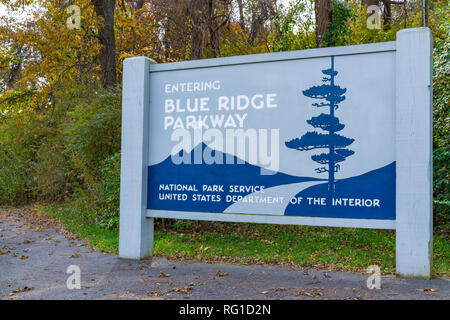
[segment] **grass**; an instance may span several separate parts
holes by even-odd
[[[114,230],[110,230],[103,228],[97,224],[93,223],[79,214],[75,209],[73,211],[69,203],[64,205],[51,206],[40,208],[51,214],[51,217],[57,219],[63,223],[65,229],[72,232],[85,241],[86,241],[89,246],[98,251],[117,254],[118,252],[118,232]]]
[[[333,270],[364,272],[371,265],[379,265],[383,274],[395,274],[395,231],[389,230],[296,226],[213,222],[178,220],[165,220],[172,225],[163,229],[160,218],[155,224],[154,255],[180,259],[193,259],[211,262],[220,261],[247,264],[272,264],[314,267]],[[94,223],[68,204],[44,207],[53,217],[61,220],[66,229],[76,234],[96,250],[112,253],[118,253],[118,231],[105,229]],[[448,277],[450,268],[450,241],[445,235],[435,234],[434,242],[433,276]]]

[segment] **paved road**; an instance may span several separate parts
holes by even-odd
[[[392,276],[382,277],[380,290],[369,290],[366,286],[367,275],[362,274],[270,266],[246,266],[230,264],[210,264],[192,261],[172,261],[161,257],[139,262],[118,259],[115,255],[105,254],[94,251],[60,227],[49,225],[45,226],[24,220],[22,210],[2,210],[0,216],[0,299],[450,299],[450,281],[445,279],[422,280],[396,279]],[[66,281],[69,276],[65,270],[71,265],[78,265],[81,271],[81,289],[67,289]]]

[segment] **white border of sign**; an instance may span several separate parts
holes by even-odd
[[[397,34],[397,41],[373,44],[242,56],[162,64],[158,65],[151,59],[144,57],[125,58],[123,70],[121,180],[120,203],[120,225],[119,258],[142,259],[153,255],[153,217],[201,220],[323,226],[396,229],[396,271],[400,276],[430,278],[431,274],[432,248],[432,35],[428,28],[401,29]],[[396,83],[396,220],[381,220],[280,216],[147,210],[147,183],[149,116],[150,98],[149,94],[151,73],[169,71],[287,60],[305,59],[319,57],[373,53],[395,51],[396,59],[395,77]]]

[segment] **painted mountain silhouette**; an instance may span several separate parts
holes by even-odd
[[[267,188],[279,185],[308,181],[316,181],[321,179],[293,176],[278,172],[271,175],[261,175],[261,168],[244,161],[235,156],[212,149],[202,142],[190,152],[180,151],[185,152],[184,157],[190,159],[191,164],[174,164],[170,155],[163,162],[148,167],[148,187],[147,208],[159,210],[193,211],[202,212],[222,212],[233,202],[227,202],[226,195],[237,195],[244,196],[255,191],[248,189],[241,192],[229,192],[230,186],[263,186]],[[222,164],[194,164],[194,154],[199,153],[204,154],[205,150],[216,158],[223,159]],[[188,187],[195,185],[196,190],[176,191],[166,190],[170,184]],[[223,186],[223,192],[202,191],[203,185],[218,186]],[[176,201],[172,200],[174,193],[179,195]],[[187,194],[184,199],[178,194]]]
[[[394,220],[396,217],[395,211],[396,171],[396,166],[394,161],[386,166],[355,177],[339,180],[335,184],[335,190],[334,199],[341,199],[340,205],[331,205],[328,202],[326,206],[314,205],[309,205],[307,197],[326,198],[328,194],[328,187],[327,183],[317,185],[304,190],[296,195],[296,197],[303,197],[304,201],[297,205],[290,204],[285,211],[285,215],[294,216],[305,216],[324,217],[347,218],[381,219]],[[358,206],[354,200],[352,206],[347,199],[370,199],[365,204],[373,204],[370,206]],[[379,200],[379,206],[374,205],[373,199]]]

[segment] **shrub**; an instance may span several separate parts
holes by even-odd
[[[40,136],[36,129],[36,123],[34,118],[28,118],[23,115],[19,116],[13,114],[2,118],[0,124],[0,205],[9,204],[22,204],[34,199],[34,195],[35,185],[34,181],[35,177],[34,173],[36,148]]]
[[[109,229],[118,229],[119,223],[119,213],[120,191],[120,152],[118,152],[106,159],[104,167],[102,169],[102,177],[101,184],[102,196],[98,204],[99,208],[99,216],[101,225]]]
[[[86,102],[78,103],[72,111],[68,112],[65,127],[62,133],[66,142],[66,148],[65,153],[73,162],[73,169],[86,180],[91,181],[99,181],[103,161],[113,155],[120,150],[121,107],[121,93],[120,89],[114,89],[103,92],[99,92],[96,98],[91,102]]]
[[[27,179],[24,173],[24,166],[25,168],[24,160],[14,152],[16,150],[7,150],[1,147],[0,152],[0,205],[19,203],[24,202],[26,198],[27,183]]]
[[[434,63],[434,70],[433,85],[434,89],[433,96],[433,165],[433,176],[434,184],[433,189],[435,198],[442,201],[450,199],[449,194],[449,185],[450,175],[449,171],[450,155],[450,119],[449,115],[450,103],[450,45],[447,39],[450,37],[450,22],[448,21],[439,27],[445,36],[442,38],[435,38]],[[449,12],[445,14],[449,17]]]

